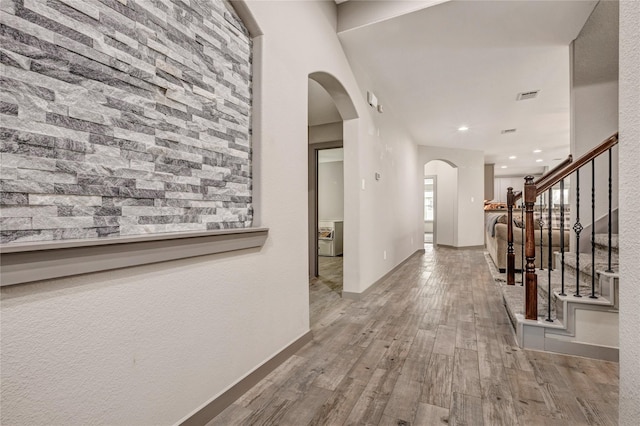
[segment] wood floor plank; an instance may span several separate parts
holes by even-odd
[[[426,369],[429,359],[432,353],[432,349],[434,344],[436,335],[435,331],[422,330],[418,330],[412,344],[406,359],[402,368],[402,374],[409,377],[413,380],[422,383],[425,381]]]
[[[424,403],[419,403],[414,423],[419,426],[426,426],[449,425],[449,410],[445,408]]]
[[[507,335],[501,335],[502,345],[503,350],[501,351],[504,367],[514,369],[531,372],[533,371],[533,369],[523,350],[518,347],[511,333]]]
[[[401,374],[398,379],[383,413],[383,420],[380,424],[391,424],[395,425],[402,424],[412,425],[415,417],[420,396],[420,392],[421,384],[407,376]]]
[[[267,404],[269,401],[282,385],[293,373],[306,364],[307,360],[300,356],[294,355],[291,357],[249,390],[235,402],[244,407],[250,407],[255,410]]]
[[[433,353],[443,354],[444,355],[453,356],[456,343],[456,327],[453,327],[445,325],[439,325],[436,332],[436,338],[433,349]]]
[[[460,250],[425,247],[425,254],[415,256],[359,300],[340,298],[340,270],[321,270],[324,275],[309,282],[310,316],[313,340],[257,384],[212,421],[210,425],[262,425],[299,426],[308,424],[334,426],[343,425],[410,425],[428,426],[444,424],[469,425],[609,425],[617,422],[619,372],[617,363],[525,350],[517,347],[498,286],[491,277],[481,250]],[[332,258],[331,263],[337,268],[342,259]]]
[[[381,369],[376,369],[360,397],[357,401],[344,425],[377,425],[382,416],[390,394],[390,390],[384,391],[385,387],[389,387],[392,382],[395,386],[395,378],[390,376],[388,371]]]
[[[238,426],[243,424],[248,417],[252,415],[253,411],[247,408],[237,404],[231,404],[225,411],[215,418],[207,423],[206,426]]]
[[[315,413],[311,420],[307,424],[320,426],[323,425],[343,424],[347,419],[356,403],[366,388],[366,384],[349,377],[342,381],[340,385]],[[303,421],[301,424],[305,424]]]
[[[314,386],[310,386],[305,393],[282,410],[282,413],[275,424],[284,425],[304,425],[309,424],[312,420],[321,410],[327,400],[332,397],[333,392],[326,389],[322,389]]]
[[[616,426],[616,421],[610,416],[615,414],[609,410],[609,414],[606,410],[601,410],[597,401],[589,399],[577,398],[576,399],[586,418],[589,425]]]
[[[507,374],[502,364],[502,360],[496,340],[494,335],[492,343],[489,337],[489,343],[479,342],[478,347],[479,369],[481,391],[483,407],[483,413],[484,423],[490,425],[517,425],[518,421],[512,399],[512,395],[507,384]]]
[[[422,318],[420,323],[419,328],[425,330],[437,330],[442,312],[440,309],[430,309],[425,312]]]
[[[457,392],[453,392],[452,397],[451,407],[449,415],[449,425],[454,426],[484,426],[483,417],[482,398],[468,395]]]
[[[475,325],[473,321],[461,321],[459,320],[457,324],[455,346],[457,348],[468,349],[472,350],[477,351],[477,338],[476,334]]]
[[[379,340],[375,340],[370,346],[366,348],[362,355],[361,355],[347,374],[349,376],[366,383],[370,378],[385,355],[391,344],[390,342]]]
[[[277,396],[270,400],[272,402],[256,410],[249,416],[244,419],[241,423],[242,425],[261,426],[269,426],[277,424],[282,424],[281,419],[287,412],[288,408],[294,403],[290,400],[284,399]]]
[[[355,363],[364,351],[364,347],[350,345],[339,352],[333,357],[331,362],[326,365],[312,383],[314,386],[333,391],[338,387],[344,378],[353,367]]]
[[[567,417],[562,415],[562,411],[560,410],[556,401],[545,397],[539,385],[535,379],[533,372],[528,372],[516,369],[507,369],[507,373],[515,407],[517,416],[521,418],[536,416],[547,418],[566,419]]]
[[[480,398],[481,396],[478,353],[472,350],[456,348],[454,356],[453,374],[451,392],[463,394]]]
[[[439,406],[445,408],[449,408],[451,396],[451,386],[453,374],[453,357],[445,355],[433,353],[429,361],[426,371],[426,376],[424,382],[421,387],[421,395],[420,402]]]

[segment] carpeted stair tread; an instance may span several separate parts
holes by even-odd
[[[591,275],[592,269],[592,257],[591,253],[580,253],[579,257],[580,263],[580,273],[583,274]],[[565,253],[565,269],[575,274],[577,263],[577,257],[575,253]],[[608,269],[608,258],[600,254],[596,253],[595,262],[595,271],[603,271]],[[619,270],[619,266],[617,256],[613,257],[611,266],[613,271],[617,273]]]
[[[605,251],[609,245],[608,240],[608,234],[596,234],[594,239],[596,246],[600,248]],[[612,239],[611,244],[612,252],[617,254],[619,251],[619,234],[612,234]]]
[[[538,291],[541,296],[546,299],[548,292],[548,271],[537,271],[537,277]],[[551,272],[551,293],[553,298],[554,291],[560,293],[562,289],[562,274],[560,270],[555,270]],[[568,295],[572,295],[576,293],[576,280],[575,275],[569,274],[565,272],[565,280],[564,293]],[[581,295],[591,295],[591,279],[589,275],[587,280],[581,278],[579,290]],[[600,285],[598,279],[595,282],[595,291],[596,295],[600,295]]]

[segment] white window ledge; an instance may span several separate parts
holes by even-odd
[[[173,233],[92,239],[21,243],[0,245],[0,285],[5,286],[35,281],[140,265],[167,261],[205,255],[262,247],[268,235],[268,228],[244,228],[188,233]]]

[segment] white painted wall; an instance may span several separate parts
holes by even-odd
[[[457,208],[458,194],[458,169],[443,161],[439,160],[434,160],[427,163],[424,167],[424,176],[436,175],[436,215],[435,219],[436,235],[436,244],[455,246],[457,241],[456,237],[458,212]]]
[[[512,187],[514,192],[519,191],[523,191],[524,185],[524,176],[519,176],[515,177],[494,177],[494,196],[493,200],[497,202],[507,202],[507,188]]]
[[[598,3],[572,47],[572,74],[571,107],[572,113],[571,152],[575,160],[618,131],[618,1],[603,1]],[[608,214],[608,156],[604,155],[595,161],[596,184],[595,221]],[[589,164],[580,171],[580,217],[582,225],[587,226],[591,224],[591,167]],[[614,209],[618,207],[618,170],[615,166],[618,162],[618,148],[613,148],[612,203]],[[572,174],[571,212],[576,212],[575,179]],[[572,247],[575,239],[572,234]]]
[[[415,160],[418,151],[410,138],[398,130],[392,112],[380,115],[365,104],[366,87],[358,87],[335,32],[336,15],[334,2],[276,2],[258,1],[247,4],[264,35],[254,39],[255,86],[254,160],[256,225],[269,227],[269,238],[261,250],[202,257],[17,286],[2,288],[2,424],[174,424],[217,396],[309,330],[307,237],[307,108],[308,74],[319,70],[336,75],[351,95],[361,118],[344,123],[345,180],[345,290],[360,293],[422,245],[421,182],[414,178],[422,173]],[[374,172],[381,172],[382,180],[374,181]]]
[[[309,144],[314,144],[318,143],[331,142],[339,141],[343,139],[343,122],[341,121],[339,122],[331,123],[319,125],[309,126],[308,129],[308,136]]]
[[[418,146],[418,156],[419,171],[417,175],[419,182],[423,182],[424,174],[424,165],[433,160],[445,160],[457,166],[458,179],[456,208],[457,214],[454,230],[454,242],[453,246],[458,247],[479,246],[484,244],[484,235],[483,231],[484,221],[483,199],[484,193],[484,155],[482,151],[454,149],[426,146]]]
[[[640,255],[640,228],[638,224],[638,214],[640,210],[640,194],[636,191],[626,189],[620,199],[620,261],[621,265],[620,292],[620,353],[619,424],[626,426],[636,425],[640,416],[640,369],[637,364],[640,359],[640,334],[637,329],[640,325],[640,310],[637,305],[640,298],[640,268],[638,262]],[[636,188],[640,178],[640,110],[640,1],[620,1],[620,163],[620,187],[625,189]]]
[[[357,80],[358,92],[355,97],[361,118],[344,123],[345,176],[345,235],[349,230],[349,210],[357,211],[357,220],[355,225],[358,229],[357,249],[359,266],[350,269],[349,247],[345,245],[345,280],[344,289],[349,292],[360,293],[417,250],[423,249],[423,180],[416,181],[415,176],[422,172],[423,166],[416,163],[417,149],[415,143],[401,126],[402,121],[395,114],[393,108],[385,104],[385,99],[378,99],[386,107],[382,115],[366,103],[366,91],[377,91],[376,83],[370,80],[367,71],[359,68],[358,63],[350,63]],[[358,148],[348,144],[349,135],[358,135]],[[358,199],[358,205],[350,210],[348,203]],[[380,173],[380,180],[375,180],[375,173]]]
[[[318,169],[318,216],[320,221],[325,220],[343,220],[344,216],[344,184],[343,161],[319,162]]]

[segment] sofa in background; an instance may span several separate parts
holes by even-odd
[[[498,217],[487,215],[486,220],[485,233],[487,250],[497,268],[502,272],[506,271],[507,239],[507,215],[503,214]],[[538,225],[535,231],[536,258],[535,263],[537,268],[539,268],[542,260],[545,270],[548,264],[549,242],[548,229],[543,229],[541,233]],[[521,224],[520,217],[517,217],[514,221],[514,227],[513,229],[514,239],[515,267],[517,271],[522,269],[522,251],[524,247],[524,236],[521,227],[517,227],[515,224]],[[560,251],[560,229],[552,229],[551,246],[551,252]],[[564,234],[565,250],[568,251],[569,239],[569,231],[565,229]],[[555,268],[555,256],[552,256],[552,267]],[[539,243],[542,238],[542,251]]]

